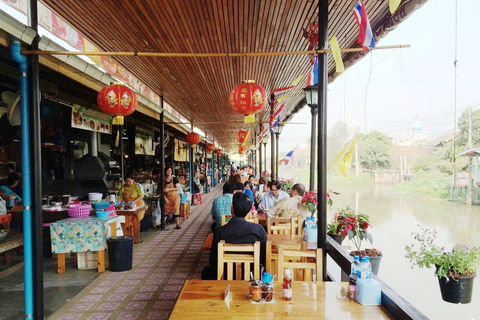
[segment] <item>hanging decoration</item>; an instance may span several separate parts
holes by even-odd
[[[264,109],[266,102],[266,94],[265,89],[261,86],[255,83],[254,80],[245,80],[233,89],[230,94],[230,104],[234,111],[245,115],[244,122],[247,123],[255,123],[255,116],[253,115]]]
[[[308,28],[308,30],[304,28],[303,29],[303,37],[304,37],[308,40],[309,44],[308,45],[308,49],[309,51],[314,50],[316,50],[318,46],[318,35],[319,29],[317,21],[313,21]],[[311,58],[311,63],[313,64],[315,57],[312,53]]]
[[[207,145],[206,147],[208,152],[213,152],[215,149],[215,145],[213,144],[207,144]]]
[[[112,124],[117,125],[124,125],[124,117],[134,112],[137,106],[137,99],[136,95],[134,91],[128,87],[118,82],[112,82],[110,85],[101,89],[97,96],[97,102],[101,111],[114,116]]]
[[[223,154],[223,150],[221,149],[217,149],[216,151],[217,155],[222,155]]]
[[[244,145],[239,145],[238,153],[243,155],[248,149],[248,146]]]
[[[187,141],[192,147],[199,143],[201,140],[201,138],[199,134],[194,132],[189,132],[186,137]]]
[[[247,140],[248,142],[249,136],[249,131],[245,130],[240,130],[237,134],[237,140],[242,144],[244,144]]]
[[[124,117],[134,112],[137,106],[137,98],[135,93],[133,90],[119,82],[112,82],[110,85],[101,89],[97,96],[97,103],[101,111],[114,116],[112,123],[114,125],[124,125]],[[115,142],[115,146],[118,147],[119,143],[121,128],[118,128]]]

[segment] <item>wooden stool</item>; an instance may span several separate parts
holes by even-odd
[[[194,194],[193,195],[193,205],[197,205],[198,203],[203,204],[202,197],[201,198],[201,193],[196,193]]]
[[[190,205],[188,201],[184,204],[181,204],[180,207],[180,211],[179,216],[183,218],[185,220],[189,218],[190,212]]]

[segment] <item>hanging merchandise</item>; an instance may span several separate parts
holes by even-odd
[[[254,115],[264,109],[266,102],[266,94],[265,89],[261,86],[255,83],[254,80],[244,80],[241,84],[237,86],[231,91],[229,100],[231,106],[235,112],[244,114],[245,116],[244,123],[254,123],[255,119]]]

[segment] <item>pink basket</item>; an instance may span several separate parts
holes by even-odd
[[[80,204],[71,204],[67,206],[67,210],[69,217],[75,218],[86,217],[90,215],[91,209],[91,204],[87,202],[84,202]]]

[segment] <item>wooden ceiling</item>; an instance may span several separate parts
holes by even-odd
[[[176,53],[235,53],[304,51],[308,49],[308,41],[302,36],[302,28],[308,28],[310,23],[318,19],[318,0],[133,0],[129,1],[107,0],[41,0],[44,4],[64,18],[69,24],[104,51],[126,51]],[[204,58],[114,57],[115,60],[167,101],[187,119],[201,124],[196,125],[220,144],[232,149],[232,143],[236,143],[236,132],[248,127],[241,123],[243,116],[234,112],[228,104],[229,92],[244,79],[253,79],[270,93],[273,89],[288,86],[300,75],[305,74],[300,83],[290,92],[281,116],[282,121],[304,104],[304,94],[302,89],[305,85],[307,72],[310,68],[310,55],[281,55],[277,56]],[[341,48],[357,47],[358,28],[351,10],[357,0],[329,0],[329,36],[336,35]],[[387,0],[364,0],[373,29],[390,17]],[[268,105],[257,117],[257,121],[268,121],[270,109]],[[334,73],[334,61],[329,57],[329,75]],[[250,126],[252,133],[259,130],[258,123]],[[208,123],[219,122],[224,124]]]

